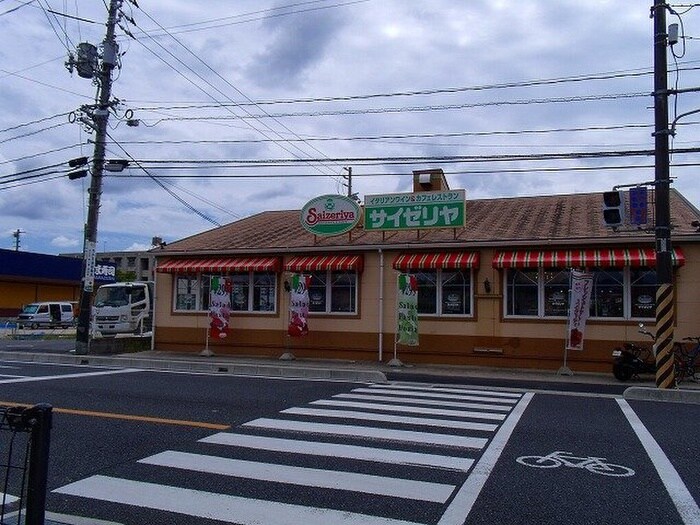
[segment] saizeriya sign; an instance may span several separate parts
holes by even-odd
[[[407,193],[376,195],[365,196],[364,227],[365,231],[378,230],[399,230],[441,228],[460,228],[465,226],[465,190]]]
[[[311,200],[302,208],[300,217],[302,226],[311,233],[328,236],[337,235],[350,231],[360,220],[360,208],[355,201],[347,197],[339,195],[322,195]]]

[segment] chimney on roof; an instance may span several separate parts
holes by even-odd
[[[442,169],[438,168],[437,169],[419,170],[413,170],[413,192],[434,191],[445,191],[449,190],[449,186],[447,182],[446,178]]]

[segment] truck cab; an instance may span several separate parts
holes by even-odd
[[[114,335],[122,333],[142,334],[152,330],[154,288],[151,281],[106,284],[99,287],[95,295],[94,308],[95,330],[103,335]]]

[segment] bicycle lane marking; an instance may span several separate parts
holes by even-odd
[[[680,515],[686,525],[700,525],[700,509],[676,470],[657,442],[625,399],[617,399],[618,404],[650,458]]]
[[[534,397],[534,393],[525,393],[498,431],[465,482],[460,488],[440,519],[437,525],[461,525],[465,523],[480,493],[491,473],[512,433],[532,398]]]
[[[471,525],[491,525],[495,523],[535,523],[542,525],[608,523],[613,522],[617,525],[684,525],[672,501],[639,441],[614,399],[598,396],[575,396],[545,393],[536,393],[515,428],[472,508],[467,521]],[[548,457],[558,453],[571,460],[562,462],[558,468],[533,468],[516,461],[523,456]]]

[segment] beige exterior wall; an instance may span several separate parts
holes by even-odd
[[[231,339],[216,349],[222,353],[278,355],[290,348],[299,356],[359,358],[377,360],[381,351],[384,362],[392,357],[396,317],[395,309],[397,280],[392,264],[400,250],[364,251],[364,269],[359,280],[358,315],[310,315],[310,336],[297,339],[286,337],[288,302],[288,294],[283,291],[283,282],[289,275],[283,272],[278,279],[278,305],[276,314],[233,314]],[[484,247],[480,252],[480,267],[474,270],[473,287],[474,292],[473,317],[445,318],[422,316],[419,321],[420,346],[416,348],[399,348],[399,357],[406,362],[416,361],[437,363],[527,367],[556,369],[562,364],[566,324],[565,320],[509,319],[503,317],[503,272],[491,267],[494,249]],[[206,341],[207,313],[173,313],[173,275],[160,273],[156,277],[156,301],[155,344],[157,349],[200,350]],[[593,320],[588,323],[585,335],[584,351],[569,353],[570,365],[576,370],[609,371],[612,363],[611,350],[626,340],[645,341],[635,321],[609,321]],[[682,245],[687,263],[675,270],[677,315],[676,340],[700,334],[700,245]],[[383,256],[383,285],[380,291],[380,268]],[[492,290],[487,293],[484,282],[487,278]],[[380,302],[383,335],[380,339]]]

